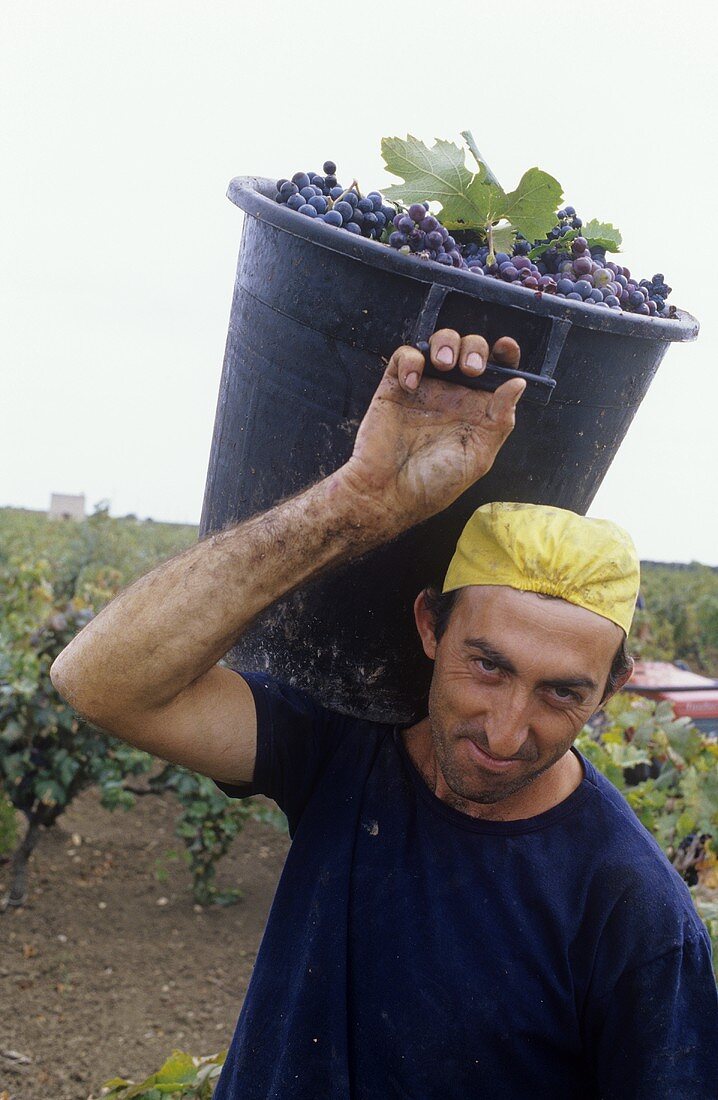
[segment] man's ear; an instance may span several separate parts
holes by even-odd
[[[633,674],[635,663],[633,658],[628,656],[628,668],[618,679],[612,690],[602,700],[600,706],[602,706],[610,699],[620,691],[630,679]]]
[[[434,619],[427,606],[424,590],[417,597],[414,604],[414,613],[417,629],[421,639],[424,652],[431,660],[435,660],[437,643],[434,632]]]

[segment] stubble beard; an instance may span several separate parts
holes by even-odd
[[[519,764],[520,774],[514,777],[503,777],[477,768],[469,771],[458,764],[457,755],[462,738],[469,737],[488,752],[488,744],[484,731],[469,723],[460,723],[448,729],[443,717],[444,711],[441,700],[432,683],[429,699],[429,723],[436,763],[442,774],[446,784],[455,796],[454,806],[460,810],[465,803],[489,805],[498,803],[528,787],[563,756],[573,743],[573,739],[556,750],[549,760],[540,764],[532,770],[530,761],[523,761]]]

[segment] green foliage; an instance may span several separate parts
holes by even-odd
[[[248,801],[229,800],[210,780],[170,765],[151,778],[155,758],[128,745],[88,722],[56,693],[49,676],[50,665],[75,635],[126,585],[196,540],[197,529],[112,520],[106,508],[101,507],[84,523],[49,522],[45,516],[0,509],[0,717],[0,793],[11,808],[0,820],[0,846],[4,839],[3,821],[14,824],[13,807],[25,814],[29,830],[15,852],[9,904],[20,904],[25,891],[25,868],[40,826],[51,827],[76,796],[91,785],[97,785],[105,808],[132,808],[140,791],[173,791],[182,807],[176,829],[185,844],[195,899],[202,904],[227,904],[240,896],[238,891],[219,892],[214,885],[215,867],[249,816],[278,823],[284,815],[267,816],[267,810]],[[146,776],[148,786],[130,789],[129,779]]]
[[[682,659],[697,671],[710,676],[718,676],[718,570],[696,563],[681,567],[642,562],[642,591],[645,602],[645,609],[636,613],[630,639],[631,652],[645,659],[670,660]]]
[[[514,191],[506,193],[481,158],[470,134],[463,134],[477,162],[477,172],[467,168],[464,148],[439,138],[431,149],[413,135],[382,139],[382,152],[387,170],[405,181],[385,190],[386,198],[407,203],[429,201],[441,203],[440,221],[449,229],[475,229],[487,234],[502,221],[508,224],[499,228],[499,242],[493,236],[494,247],[506,247],[519,231],[530,241],[545,234],[554,222],[556,210],[562,198],[561,186],[554,178],[536,167],[525,172]]]
[[[0,789],[0,861],[4,860],[14,848],[17,842],[17,827],[15,811],[13,805]]]
[[[163,1066],[139,1084],[122,1078],[114,1078],[105,1082],[102,1087],[109,1090],[103,1096],[120,1100],[161,1100],[165,1097],[190,1098],[197,1100],[210,1100],[226,1057],[226,1051],[212,1056],[204,1057],[195,1057],[175,1049]]]
[[[700,733],[687,718],[675,718],[670,704],[620,693],[607,704],[600,724],[586,727],[576,742],[577,747],[622,793],[646,829],[652,834],[691,888],[696,905],[715,941],[718,929],[718,864],[711,838],[718,840],[718,742]],[[718,952],[714,957],[718,969]]]
[[[160,790],[173,790],[183,808],[175,827],[176,834],[184,841],[193,880],[193,893],[195,901],[202,905],[216,904],[226,905],[241,899],[241,891],[233,889],[222,892],[217,890],[215,883],[216,864],[227,852],[248,818],[257,816],[250,801],[230,799],[220,791],[210,779],[174,765],[167,765],[160,775],[151,779],[151,785]]]
[[[612,253],[619,253],[622,242],[622,237],[620,231],[610,223],[601,223],[594,219],[584,225],[579,232],[585,237],[591,247],[600,247]]]

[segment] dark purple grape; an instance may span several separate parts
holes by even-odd
[[[342,215],[335,209],[325,212],[324,221],[328,224],[337,227],[342,226],[343,222]]]
[[[638,310],[640,306],[645,305],[645,300],[640,291],[636,289],[631,291],[629,295],[629,304],[632,309]]]
[[[582,299],[588,298],[591,292],[592,288],[591,284],[585,279],[579,279],[574,286],[574,292],[580,295]]]
[[[358,200],[357,207],[362,213],[373,212],[374,207],[373,203],[371,199],[367,197],[363,197]]]
[[[424,217],[420,224],[421,229],[426,233],[430,233],[436,231],[438,228],[440,223],[436,218],[430,215]]]
[[[342,200],[343,201],[336,202],[333,208],[341,217],[346,224],[353,216],[354,210],[350,203]]]
[[[566,216],[572,217],[576,215],[576,209],[572,206],[565,206],[565,212]]]
[[[336,164],[332,160],[328,160],[323,163],[322,169],[325,175],[335,175],[337,170]]]
[[[576,257],[573,262],[573,266],[576,273],[583,276],[591,273],[592,265],[591,259],[584,253],[577,256]]]
[[[579,236],[572,241],[571,244],[572,251],[574,255],[581,255],[586,251],[588,244],[586,238]]]
[[[405,233],[395,232],[390,235],[389,244],[392,248],[398,249],[408,243]]]
[[[286,183],[289,182],[286,178],[282,178],[277,181],[276,186],[278,192],[281,191],[282,186]]]
[[[352,233],[355,233],[361,235],[361,229],[356,223],[350,222],[343,227]]]
[[[307,216],[314,218],[317,216],[317,211],[314,206],[305,203],[304,205],[300,207],[298,212]]]
[[[327,202],[325,196],[318,196],[314,195],[309,201],[309,205],[314,206],[318,214],[325,214],[327,211]]]
[[[582,294],[575,292],[571,292],[566,296],[567,300],[573,300],[582,301]]]
[[[303,172],[298,172],[292,178],[292,182],[296,185],[297,189],[301,191],[301,189],[307,187],[310,183],[309,176]]]
[[[292,209],[296,211],[304,204],[305,200],[300,194],[296,193],[297,194],[290,195],[287,201],[287,206]]]
[[[415,222],[419,223],[426,217],[426,211],[424,207],[421,203],[414,203],[410,205],[408,212],[409,217]]]

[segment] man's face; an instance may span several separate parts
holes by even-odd
[[[620,628],[601,616],[561,600],[555,600],[501,586],[470,586],[461,591],[440,642],[436,645],[428,617],[423,616],[421,598],[417,603],[417,620],[426,653],[435,660],[429,700],[429,720],[435,757],[447,785],[458,798],[485,804],[498,803],[532,783],[566,754],[584,724],[601,702],[612,661],[623,637]]]

